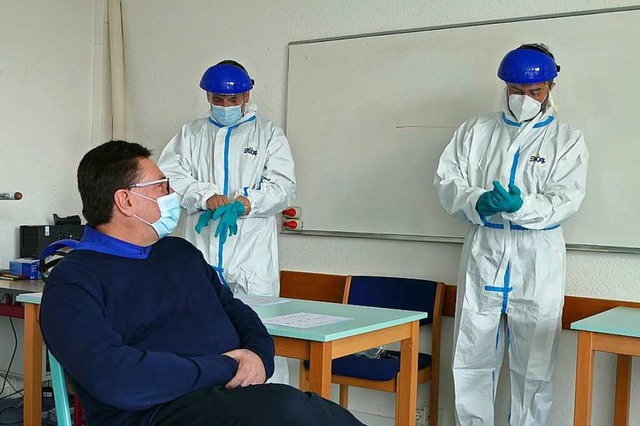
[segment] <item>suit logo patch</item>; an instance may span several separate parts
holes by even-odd
[[[531,156],[529,160],[531,162],[545,164],[545,158],[537,155],[533,156]]]
[[[244,154],[248,154],[256,156],[258,152],[257,150],[252,147],[245,147],[243,152]]]

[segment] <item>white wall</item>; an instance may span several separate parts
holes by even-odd
[[[128,137],[156,149],[157,154],[184,122],[205,113],[203,96],[197,85],[204,68],[222,59],[234,58],[246,65],[257,84],[251,96],[259,105],[259,113],[285,126],[287,70],[287,44],[293,41],[450,24],[635,5],[636,1],[612,0],[544,0],[536,2],[441,0],[372,0],[288,0],[217,2],[206,0],[183,2],[168,0],[123,0],[126,64]],[[455,283],[461,246],[456,245],[330,238],[283,235],[280,240],[281,268],[287,269],[333,273],[358,273],[423,277]],[[567,294],[604,298],[640,300],[640,257],[627,255],[569,252]],[[576,333],[565,331],[562,336],[556,377],[557,393],[551,424],[555,426],[565,426],[572,423]],[[611,356],[602,355],[598,356],[593,425],[610,425],[613,403],[613,361]],[[352,407],[357,410],[391,417],[393,412],[393,398],[389,395],[363,391],[352,393]],[[452,394],[450,363],[452,319],[444,321],[441,405],[450,413]],[[500,409],[505,414],[508,398],[504,385],[498,398]],[[335,101],[335,108],[352,101],[356,93],[347,93]],[[632,424],[640,424],[640,407],[632,410]],[[418,405],[424,405],[427,397],[425,389],[420,389]],[[607,90],[606,82],[598,82],[592,90]],[[632,392],[640,391],[637,379]],[[295,157],[297,141],[291,141]],[[636,379],[640,373],[636,362]]]
[[[181,2],[166,0],[125,0],[123,5],[127,69],[128,137],[160,150],[181,124],[203,110],[194,99],[200,95],[196,85],[205,67],[223,58],[232,57],[244,62],[258,83],[253,96],[260,106],[260,113],[284,125],[286,89],[287,45],[290,41],[447,24],[574,11],[578,2],[567,0],[551,0],[523,3],[507,1],[471,2],[460,0],[426,2],[418,0],[389,1],[287,0],[219,2],[200,0]],[[103,112],[101,101],[95,101],[105,84],[93,85],[94,51],[103,53],[102,46],[94,46],[94,2],[79,0],[60,2],[33,0],[26,2],[3,1],[0,22],[0,143],[2,163],[0,170],[0,192],[19,190],[26,194],[22,202],[0,202],[0,266],[18,255],[18,225],[47,223],[53,211],[63,215],[80,213],[80,203],[75,186],[75,170],[81,157],[92,145],[92,109]],[[281,238],[282,268],[333,273],[361,273],[426,277],[455,283],[460,249],[457,245],[287,236]],[[569,253],[567,294],[634,300],[639,300],[640,260],[635,256],[587,253]],[[551,425],[563,426],[571,423],[575,361],[575,333],[563,332],[556,379],[557,393]],[[594,426],[609,424],[613,401],[612,356],[598,356]],[[387,395],[363,391],[353,393],[352,406],[358,410],[391,417],[394,399]],[[452,390],[449,369],[451,319],[444,323],[441,407],[451,408]],[[0,331],[0,366],[6,364],[12,348],[11,330],[4,326]],[[583,0],[579,9],[588,9],[632,5],[637,2]],[[190,38],[190,27],[210,27],[210,38]],[[146,83],[150,74],[160,74],[164,84],[160,87]],[[151,93],[161,92],[166,102],[145,102]],[[640,408],[632,409],[632,425],[640,422]],[[194,18],[191,9],[210,11]],[[200,66],[184,69],[184,62],[195,62]],[[507,398],[503,390],[499,405],[504,408]],[[420,405],[426,401],[426,392],[420,389]],[[351,101],[348,93],[335,104]],[[104,133],[98,129],[93,134],[99,140]],[[605,81],[595,89],[606,90]],[[96,61],[98,67],[104,66],[103,60]],[[633,392],[639,391],[636,379]]]
[[[1,0],[0,20],[0,192],[20,191],[25,195],[22,201],[0,201],[0,267],[8,267],[8,262],[18,256],[18,225],[51,224],[53,212],[63,216],[81,213],[81,203],[76,189],[75,174],[80,157],[91,147],[92,131],[94,41],[94,2],[83,0],[49,1],[45,0],[15,1]],[[0,370],[6,369],[13,346],[13,335],[6,319],[0,317]],[[22,372],[22,320],[14,321],[19,337],[19,350],[12,371]]]
[[[2,163],[0,170],[0,191],[23,191],[24,199],[19,202],[0,202],[0,255],[3,267],[18,254],[18,224],[49,224],[53,212],[63,215],[80,213],[80,201],[75,188],[75,167],[91,142],[92,120],[94,3],[81,0],[58,2],[32,0],[27,2],[3,1],[0,20],[0,140]]]

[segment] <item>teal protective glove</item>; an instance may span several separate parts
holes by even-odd
[[[478,213],[486,217],[492,216],[492,215],[496,214],[499,210],[494,204],[492,200],[491,191],[487,191],[480,196],[476,204],[476,209]]]
[[[237,217],[244,215],[245,209],[244,205],[241,202],[237,201],[236,202],[229,204],[234,207],[232,208],[236,211]],[[237,219],[236,217],[236,222],[232,225],[229,228],[229,234],[232,235],[236,235],[237,233]]]
[[[235,202],[231,204],[233,205],[235,210],[239,217],[245,214],[245,207],[243,203],[239,201],[235,201]]]
[[[200,214],[198,221],[195,227],[195,231],[199,234],[201,233],[202,229],[206,227],[209,223],[213,216],[213,212],[209,210],[206,210]]]
[[[497,207],[499,211],[504,211],[508,213],[513,213],[517,211],[522,207],[523,201],[521,197],[521,190],[514,184],[508,184],[509,192],[497,181],[493,181],[494,188],[491,192],[491,199],[493,204]]]
[[[237,218],[244,213],[244,207],[241,202],[236,201],[236,202],[221,206],[216,209],[213,214],[213,220],[219,220],[219,222],[215,232],[215,236],[220,238],[220,241],[224,244],[228,236],[237,234]]]
[[[237,218],[235,211],[231,206],[231,204],[227,204],[219,207],[215,210],[213,216],[213,220],[219,220],[216,230],[214,235],[219,238],[223,245],[224,245],[228,236],[229,228],[230,225],[234,225]],[[231,212],[231,215],[228,215],[228,212]]]
[[[213,212],[212,220],[217,220],[223,216],[232,206],[231,204],[226,204],[216,208]]]

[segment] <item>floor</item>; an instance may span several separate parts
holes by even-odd
[[[355,411],[351,411],[354,416],[363,423],[368,426],[393,426],[395,423],[393,418],[389,418],[362,413]]]
[[[22,411],[22,396],[17,397],[13,396],[0,398],[0,426],[14,426],[22,425],[23,412]],[[43,411],[48,410],[43,415],[42,425],[57,425],[55,418],[53,398],[43,398]]]

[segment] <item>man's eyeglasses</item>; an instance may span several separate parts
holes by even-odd
[[[167,193],[171,192],[170,191],[170,187],[169,178],[164,177],[166,178],[146,182],[142,182],[133,184],[128,186],[129,190],[131,188],[142,188],[154,185],[164,184],[163,186]]]

